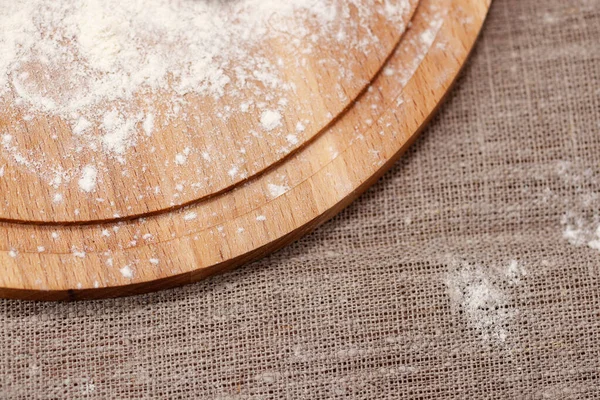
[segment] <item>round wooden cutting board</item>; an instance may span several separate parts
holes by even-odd
[[[146,208],[140,206],[127,215],[148,214],[138,218],[105,217],[104,211],[97,213],[93,207],[88,207],[84,219],[75,218],[66,208],[58,211],[56,216],[35,201],[21,201],[20,206],[30,210],[11,210],[10,205],[3,208],[4,222],[0,222],[0,297],[47,300],[67,300],[112,297],[152,291],[192,282],[261,257],[301,237],[342,210],[389,169],[427,123],[450,88],[465,62],[482,26],[491,0],[420,0],[409,27],[382,70],[362,95],[360,85],[335,108],[336,112],[314,124],[325,126],[300,139],[297,147],[281,153],[264,151],[265,164],[259,164],[241,180],[226,182],[167,207],[158,201]],[[366,67],[367,76],[374,76],[379,66]],[[255,159],[262,157],[260,152],[254,152]],[[11,190],[18,186],[13,180]]]

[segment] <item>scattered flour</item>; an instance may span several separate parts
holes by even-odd
[[[263,383],[272,384],[276,382],[277,380],[281,379],[282,374],[279,372],[265,372],[255,376],[255,380],[256,380]]]
[[[187,147],[182,151],[184,152],[178,153],[175,157],[175,163],[178,165],[184,165],[187,161],[189,154],[190,156],[191,150],[189,147]]]
[[[598,225],[595,232],[595,236],[592,240],[588,241],[587,245],[591,248],[596,250],[600,251],[600,225]]]
[[[129,279],[133,278],[134,274],[133,271],[129,265],[125,266],[119,270],[120,272],[125,278]]]
[[[72,247],[72,253],[74,257],[78,258],[82,258],[82,259],[86,257],[86,252],[82,250],[77,249],[76,247]]]
[[[286,139],[290,145],[295,145],[299,143],[298,137],[296,135],[290,134],[286,136]]]
[[[594,215],[588,219],[571,211],[566,213],[562,218],[561,222],[564,228],[563,233],[563,238],[565,239],[571,244],[578,247],[585,246],[600,251],[600,216]]]
[[[237,166],[233,166],[228,172],[228,174],[231,178],[235,178],[237,175],[239,171],[239,168]]]
[[[155,115],[151,113],[147,114],[145,119],[143,123],[143,128],[145,135],[149,137],[152,136],[154,130],[155,124]]]
[[[270,196],[273,199],[281,196],[291,189],[289,187],[284,185],[268,184],[268,188]]]
[[[185,214],[183,218],[185,222],[186,221],[190,221],[194,220],[198,217],[197,213],[193,212],[188,212],[190,213]]]
[[[95,392],[96,388],[96,386],[92,381],[86,382],[88,381],[85,381],[81,383],[80,387],[81,393],[85,395],[89,395]],[[94,282],[94,287],[99,287],[99,286],[98,282]]]
[[[102,137],[102,141],[105,147],[112,152],[119,155],[124,154],[126,147],[130,142],[130,137],[139,121],[139,117],[127,118],[122,115],[118,110],[112,110],[104,115],[101,126],[105,132]]]
[[[181,165],[185,164],[187,160],[187,156],[184,154],[183,154],[180,153],[175,156],[175,162],[177,165]]]
[[[447,276],[445,281],[454,312],[459,315],[464,315],[468,324],[478,332],[485,341],[493,341],[504,342],[510,333],[510,322],[519,312],[514,303],[510,289],[521,284],[521,278],[526,276],[526,271],[520,266],[518,262],[513,260],[504,269],[497,269],[458,263],[454,263],[451,271]]]
[[[561,196],[567,210],[561,218],[561,224],[563,228],[562,235],[565,240],[577,247],[588,247],[600,252],[600,174],[596,173],[592,169],[579,167],[570,162],[563,161],[557,164],[557,173],[571,196]]]
[[[84,166],[81,177],[78,182],[79,187],[82,191],[87,192],[91,192],[95,189],[97,182],[97,170],[93,165]]]
[[[267,131],[271,131],[282,125],[282,116],[279,112],[269,110],[262,112],[260,121],[263,128]]]
[[[73,133],[76,135],[81,135],[83,134],[90,129],[93,125],[89,120],[84,117],[79,117],[79,118],[76,122],[74,127],[73,128]]]

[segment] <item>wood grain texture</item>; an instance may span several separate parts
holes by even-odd
[[[385,68],[372,85],[336,123],[276,166],[227,191],[180,209],[144,218],[112,223],[73,226],[0,223],[0,295],[4,297],[49,300],[71,300],[120,296],[157,290],[192,282],[263,256],[301,237],[342,210],[389,169],[427,123],[447,93],[465,62],[484,21],[490,2],[483,0],[422,0],[419,5],[411,26]]]
[[[0,220],[15,222],[60,223],[86,223],[131,218],[179,207],[226,190],[279,162],[317,135],[351,104],[372,80],[395,49],[416,7],[418,0],[387,0],[391,5],[406,4],[401,23],[393,23],[374,12],[366,21],[359,18],[357,11],[349,19],[341,18],[339,24],[360,39],[364,37],[364,46],[347,48],[342,41],[320,33],[319,21],[308,21],[308,27],[317,34],[300,38],[298,43],[278,37],[253,50],[257,60],[279,66],[278,71],[285,83],[273,88],[252,88],[225,91],[221,97],[188,95],[184,104],[174,105],[165,100],[165,104],[140,97],[138,103],[152,102],[146,107],[154,111],[156,128],[151,137],[146,137],[141,123],[137,123],[135,148],[122,155],[93,151],[81,145],[71,126],[57,117],[48,117],[44,114],[25,115],[21,109],[9,103],[0,104],[0,133],[12,135],[13,152],[0,148],[0,167],[5,166],[4,177],[0,181]],[[81,168],[88,164],[98,166],[98,184],[92,194],[79,189],[77,184]],[[266,110],[275,112],[283,118],[280,126],[272,130],[265,130],[260,118]],[[162,122],[175,106],[179,107],[178,115],[183,116],[165,126]],[[360,0],[364,7],[385,8],[384,2]],[[63,171],[62,184],[53,184],[54,171]],[[224,75],[235,76],[234,65]],[[82,151],[66,151],[79,145]],[[60,202],[52,200],[58,194],[62,198]],[[305,54],[301,50],[310,47],[312,51]],[[178,156],[184,158],[184,163],[177,163]],[[241,111],[241,104],[247,104],[245,111]],[[304,129],[296,129],[299,122]]]

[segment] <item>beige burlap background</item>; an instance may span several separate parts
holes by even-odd
[[[515,398],[582,398],[600,396],[600,241],[594,230],[600,225],[600,0],[496,0],[473,57],[445,106],[415,146],[382,181],[337,218],[298,243],[262,261],[223,276],[180,289],[126,299],[70,304],[51,304],[8,301],[0,302],[0,398],[180,398],[260,399]]]

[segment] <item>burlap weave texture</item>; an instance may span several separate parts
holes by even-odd
[[[600,234],[595,232],[600,223],[600,0],[496,0],[474,54],[445,106],[412,149],[385,178],[337,218],[303,240],[256,264],[188,287],[126,299],[67,304],[0,301],[0,398],[146,398],[299,399],[478,398],[575,399],[600,397]]]

